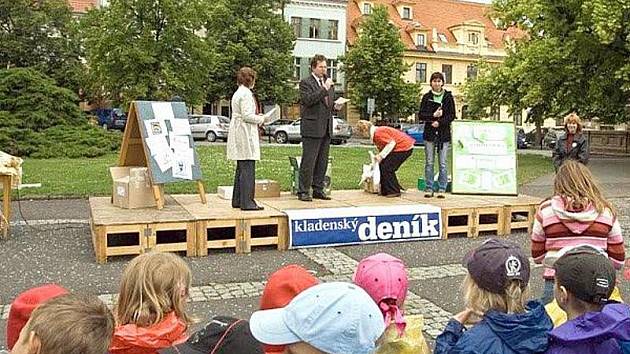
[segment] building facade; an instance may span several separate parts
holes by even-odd
[[[103,6],[107,6],[110,0],[68,0],[69,4],[75,14],[81,14],[86,13],[89,9]]]
[[[339,70],[339,57],[345,54],[347,39],[346,35],[347,21],[347,0],[293,0],[286,4],[283,12],[285,19],[291,26],[297,39],[293,51],[293,81],[297,84],[302,79],[310,75],[310,59],[317,54],[323,54],[327,59],[328,75],[335,83],[335,91],[338,96],[342,95],[345,87],[345,81],[343,75]],[[295,118],[300,114],[297,105],[288,109],[288,116]]]
[[[388,11],[391,23],[398,27],[401,40],[406,47],[404,58],[410,69],[404,76],[406,81],[420,83],[423,93],[431,89],[429,79],[433,72],[442,72],[445,77],[445,89],[453,92],[457,110],[457,118],[473,118],[468,115],[466,103],[463,96],[462,87],[466,80],[477,75],[477,65],[480,59],[492,64],[501,64],[507,55],[506,48],[512,40],[519,38],[520,34],[512,29],[504,30],[489,15],[491,9],[489,5],[455,0],[350,0],[348,4],[348,45],[352,47],[360,32],[360,25],[364,16],[369,15],[375,6],[385,6]],[[523,114],[509,115],[506,106],[490,113],[493,119],[507,121],[516,121],[517,125],[522,124]],[[351,115],[351,120],[358,119],[358,113]]]

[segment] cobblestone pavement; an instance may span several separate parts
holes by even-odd
[[[315,248],[296,251],[278,252],[272,248],[256,248],[250,255],[237,255],[225,250],[213,252],[207,257],[185,259],[192,269],[194,281],[190,294],[190,312],[200,320],[195,328],[199,327],[205,318],[218,314],[247,318],[258,308],[259,298],[268,275],[283,265],[294,263],[302,265],[323,281],[349,281],[359,260],[367,255],[379,252],[387,252],[402,259],[408,267],[410,291],[405,305],[407,314],[423,314],[425,321],[425,334],[430,343],[443,329],[449,318],[461,309],[462,302],[459,287],[466,273],[460,262],[464,254],[484,240],[486,236],[475,239],[458,238],[425,242],[380,244],[331,248]],[[115,257],[103,265],[95,264],[88,227],[80,216],[73,215],[63,222],[58,219],[28,223],[38,228],[16,224],[17,236],[7,241],[0,241],[0,303],[0,350],[3,346],[9,304],[15,295],[25,289],[46,282],[56,282],[73,291],[96,294],[111,307],[115,304],[119,277],[130,257]],[[624,230],[630,230],[630,196],[611,199],[619,213],[619,219]],[[536,264],[531,277],[532,297],[537,297],[542,289],[541,270]],[[507,236],[528,250],[529,239],[527,234],[521,233]],[[624,295],[630,294],[629,282],[623,281],[620,286]],[[630,246],[630,237],[626,235],[626,247]]]

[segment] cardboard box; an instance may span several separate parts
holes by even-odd
[[[148,169],[145,167],[110,167],[110,173],[112,177],[113,184],[112,203],[118,207],[130,209],[138,208],[153,207],[157,205],[152,190],[148,174]]]
[[[233,186],[218,186],[217,191],[218,196],[222,199],[230,200],[232,199],[233,191]]]
[[[277,181],[265,179],[266,180],[256,180],[255,189],[255,198],[261,198],[280,197],[280,186]]]
[[[273,180],[255,180],[255,193],[254,198],[259,198],[280,197],[280,186],[278,182]],[[232,200],[233,190],[233,186],[219,186],[217,189],[217,193],[220,199]]]

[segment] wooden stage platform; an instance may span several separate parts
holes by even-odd
[[[215,194],[207,194],[208,205],[201,204],[198,195],[173,195],[165,197],[165,206],[161,211],[155,208],[137,209],[122,209],[112,205],[109,197],[93,197],[89,199],[92,239],[97,262],[104,263],[109,256],[140,254],[146,250],[175,251],[186,252],[186,256],[203,256],[208,254],[208,249],[223,248],[233,248],[238,254],[251,252],[251,246],[276,245],[279,250],[287,249],[289,232],[285,210],[294,209],[427,204],[438,206],[442,211],[442,238],[458,235],[477,237],[482,231],[501,236],[510,234],[514,229],[531,229],[536,206],[541,202],[540,198],[523,195],[515,197],[463,195],[447,195],[446,199],[424,198],[422,192],[410,189],[399,198],[387,198],[357,190],[333,191],[330,201],[315,200],[309,203],[303,202],[286,192],[277,198],[263,198],[256,201],[266,209],[259,211],[243,211],[231,208],[230,201],[221,199]]]

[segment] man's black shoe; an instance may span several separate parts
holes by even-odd
[[[306,202],[310,202],[314,199],[311,196],[307,195],[298,195],[298,200]]]
[[[324,194],[314,193],[312,198],[314,199],[327,200],[331,200],[331,197],[328,196]]]
[[[241,208],[241,210],[246,211],[253,211],[264,210],[264,207],[260,206],[255,206],[253,207],[245,208]]]

